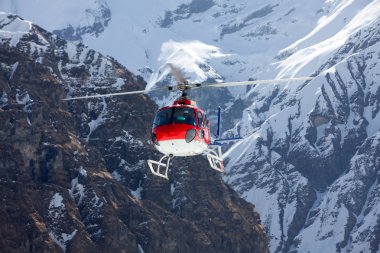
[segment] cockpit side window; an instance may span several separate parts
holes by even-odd
[[[198,118],[198,125],[199,127],[203,127],[203,117],[201,112],[199,110],[197,114]]]
[[[204,116],[203,127],[205,128],[209,128],[209,121],[206,115]]]

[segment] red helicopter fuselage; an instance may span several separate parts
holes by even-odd
[[[164,107],[158,110],[156,114],[152,129],[152,141],[156,149],[165,155],[178,156],[190,156],[202,154],[206,150],[210,144],[210,124],[203,110],[202,110],[196,106],[195,102],[186,98],[180,98],[173,103],[173,105]]]

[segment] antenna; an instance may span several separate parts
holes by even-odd
[[[216,140],[218,140],[220,136],[220,132],[221,120],[221,108],[222,107],[218,106],[218,114],[217,129],[216,136]]]

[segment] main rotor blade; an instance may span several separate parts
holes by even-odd
[[[138,94],[145,93],[158,90],[161,90],[173,88],[174,87],[168,86],[166,87],[159,88],[153,89],[151,89],[147,91],[145,90],[141,90],[125,92],[116,93],[104,94],[93,95],[87,96],[76,97],[61,99],[65,101],[76,100],[93,98],[109,97],[114,96],[128,95],[133,94]]]
[[[229,82],[212,84],[198,85],[197,85],[193,88],[210,87],[230,87],[237,86],[250,85],[262,83],[264,84],[267,83],[280,83],[285,82],[300,81],[311,80],[314,78],[312,77],[297,77],[295,78],[290,78],[266,80],[243,81],[241,82]]]
[[[146,91],[144,90],[138,90],[140,91],[136,91],[124,92],[118,93],[102,94],[86,96],[76,97],[61,99],[65,101],[76,100],[84,99],[95,98],[107,97],[116,96],[132,94],[136,94],[143,93]]]
[[[182,74],[173,64],[169,63],[165,64],[169,67],[170,71],[177,81],[179,83],[185,83],[187,81]]]

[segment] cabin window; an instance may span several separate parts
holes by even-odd
[[[209,121],[206,115],[204,117],[203,124],[203,128],[209,128]]]
[[[194,109],[185,107],[181,108],[182,107],[172,107],[174,108],[170,108],[158,111],[156,115],[154,120],[153,127],[154,128],[158,126],[174,123],[177,124],[185,124],[196,125],[196,120],[195,113]]]

